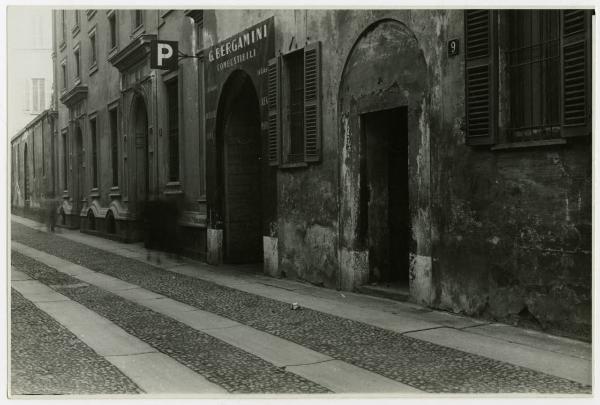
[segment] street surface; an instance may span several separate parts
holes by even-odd
[[[253,272],[251,266],[215,266],[163,256],[160,264],[147,260],[147,252],[138,244],[127,245],[71,231],[52,234],[33,221],[12,216],[11,297],[11,394],[154,394],[177,393],[212,396],[230,393],[289,393],[293,394],[362,393],[556,393],[591,394],[591,346],[586,343],[425,309],[411,304],[323,289],[293,281],[272,279]]]

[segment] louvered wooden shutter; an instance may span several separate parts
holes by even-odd
[[[268,137],[268,160],[270,165],[275,166],[279,164],[280,154],[280,83],[280,65],[279,58],[277,57],[270,60],[268,66]]]
[[[471,145],[489,145],[494,143],[497,124],[496,117],[497,93],[497,79],[496,12],[491,10],[466,10],[464,15],[465,21],[465,49],[466,81],[465,85],[466,95],[466,144]]]
[[[304,49],[304,153],[306,162],[316,162],[320,160],[321,154],[321,54],[321,47],[320,42],[315,42],[307,45]]]
[[[561,14],[562,38],[562,137],[581,136],[591,134],[591,102],[590,98],[591,88],[591,69],[590,62],[591,48],[590,44],[591,20],[591,13],[586,10],[563,10]]]

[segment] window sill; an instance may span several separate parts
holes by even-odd
[[[279,165],[279,168],[282,169],[286,169],[303,168],[308,167],[308,164],[305,162],[290,162],[286,163],[283,163]]]
[[[93,9],[94,10],[87,10],[87,19],[89,20],[95,15],[97,10]]]
[[[515,142],[499,144],[492,147],[491,148],[492,151],[498,151],[519,149],[540,147],[565,145],[567,142],[565,139],[561,138],[555,139],[530,141]]]
[[[80,77],[76,78],[74,81],[74,85],[76,86],[80,84],[81,84],[81,80]]]
[[[80,31],[80,26],[78,25],[74,27],[73,26],[72,32],[72,36],[75,37]]]
[[[181,189],[181,185],[180,181],[171,181],[166,184],[166,189],[163,193],[166,195],[174,195],[183,194],[183,190]]]
[[[98,71],[98,67],[97,63],[94,63],[89,69],[89,76],[91,76],[96,72]]]
[[[144,26],[143,24],[136,27],[134,28],[131,34],[131,38],[134,38],[144,33]]]
[[[118,50],[118,46],[116,44],[115,46],[111,48],[108,52],[107,59],[110,59],[113,55],[117,53]]]
[[[59,51],[64,51],[66,48],[66,43],[64,40],[60,43],[59,47]]]
[[[99,189],[97,188],[92,188],[90,192],[90,197],[93,198],[99,198],[100,196]]]

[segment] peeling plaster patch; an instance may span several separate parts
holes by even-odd
[[[278,265],[278,238],[263,236],[263,269],[264,273],[275,278],[280,276]]]
[[[431,256],[416,255],[411,253],[409,274],[410,288],[410,296],[412,301],[424,305],[430,305],[433,297],[433,291],[432,287],[433,283],[432,278],[432,260]]]
[[[368,251],[355,251],[342,248],[340,252],[341,275],[340,276],[342,290],[351,291],[356,287],[368,282],[369,272],[369,262]]]

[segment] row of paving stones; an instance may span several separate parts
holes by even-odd
[[[12,238],[33,248],[47,252],[91,269],[143,287],[198,308],[217,314],[299,344],[314,350],[427,392],[438,393],[499,393],[520,392],[543,393],[590,393],[592,388],[578,383],[521,367],[434,344],[362,323],[307,309],[292,311],[288,304],[183,275],[172,273],[140,261],[127,258],[69,240],[54,237],[12,222]]]
[[[40,262],[16,252],[12,252],[12,266],[37,280],[110,320],[127,332],[145,342],[232,393],[324,393],[329,392],[326,388],[276,366],[233,346],[138,304],[59,272]]]
[[[117,368],[90,348],[64,327],[17,292],[11,289],[11,394],[17,395],[96,394],[132,394],[140,392],[139,388]]]

